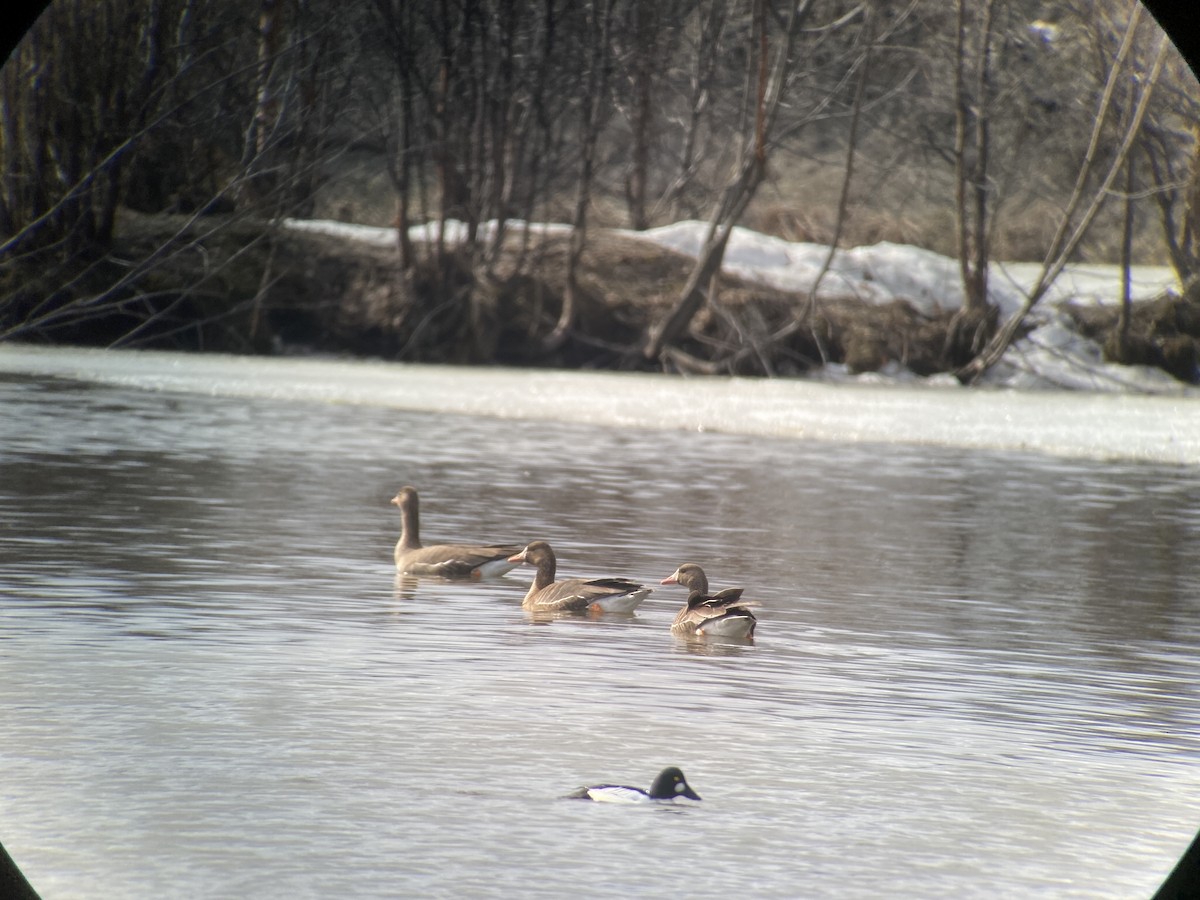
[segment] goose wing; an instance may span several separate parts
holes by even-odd
[[[464,578],[477,577],[482,573],[497,575],[510,570],[519,564],[509,562],[508,557],[521,551],[520,546],[485,546],[458,544],[440,544],[407,551],[398,560],[398,564],[404,573],[415,575],[430,575],[448,578]]]
[[[539,591],[533,599],[532,605],[537,608],[559,610],[583,610],[598,602],[644,590],[643,586],[627,579],[619,578],[601,578],[588,580],[570,580],[554,582]]]

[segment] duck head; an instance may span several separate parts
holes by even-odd
[[[673,574],[662,580],[660,584],[678,584],[692,591],[698,591],[703,594],[707,594],[708,588],[707,578],[703,570],[698,564],[686,563],[679,566]]]
[[[649,796],[653,799],[672,799],[682,797],[698,801],[702,798],[689,786],[684,775],[678,767],[669,767],[661,771],[650,787]]]

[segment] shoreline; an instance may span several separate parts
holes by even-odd
[[[795,379],[760,379],[722,376],[694,377],[640,373],[456,366],[322,358],[270,357],[0,344],[0,373],[68,379],[150,391],[307,402],[357,404],[411,411],[628,428],[699,431],[829,442],[898,444],[1184,465],[1200,465],[1200,405],[1187,397],[901,385],[831,384]]]

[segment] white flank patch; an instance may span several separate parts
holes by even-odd
[[[606,612],[624,613],[631,612],[637,608],[652,590],[647,588],[626,594],[606,598],[596,601],[592,605]]]
[[[490,578],[502,576],[516,567],[521,564],[509,562],[506,558],[502,558],[484,564],[478,567],[481,577],[486,578]]]
[[[643,803],[649,800],[648,795],[641,791],[633,788],[618,786],[609,786],[588,789],[588,795],[593,801],[615,803]]]
[[[750,631],[754,620],[741,616],[729,618],[723,618],[701,625],[697,632],[713,636],[736,637],[745,637]]]

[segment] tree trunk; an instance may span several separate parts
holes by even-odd
[[[592,21],[591,48],[588,71],[581,106],[581,163],[564,288],[562,308],[556,326],[545,342],[545,350],[555,350],[561,347],[574,324],[578,306],[578,268],[586,242],[587,216],[592,194],[595,154],[607,99],[609,69],[611,60],[609,45],[612,6],[610,0],[602,0],[592,12],[600,18]]]
[[[269,191],[269,185],[261,183],[267,176],[263,166],[254,164],[256,159],[262,161],[269,149],[269,138],[278,117],[279,106],[272,84],[272,74],[277,54],[280,34],[278,0],[260,0],[257,36],[257,61],[254,86],[255,103],[250,125],[242,151],[242,169],[250,169],[253,164],[255,172],[241,185],[241,192],[246,202],[251,205],[261,200]]]
[[[633,230],[641,231],[650,227],[647,203],[651,133],[653,118],[653,78],[654,68],[658,61],[654,58],[659,27],[656,3],[637,3],[635,7],[633,79],[632,77],[631,160],[626,186],[627,206]]]
[[[967,88],[966,70],[970,62],[967,37],[968,28],[966,0],[956,0],[957,24],[955,86],[955,138],[956,202],[958,254],[964,293],[964,318],[977,319],[988,307],[988,196],[989,110],[991,93],[990,58],[993,24],[993,0],[986,0],[979,14],[982,18],[977,27],[977,45],[974,51],[974,76],[970,95]]]
[[[977,356],[957,373],[963,382],[974,382],[999,361],[1014,339],[1029,313],[1045,294],[1061,272],[1089,229],[1108,196],[1116,176],[1124,165],[1134,141],[1140,132],[1148,104],[1166,60],[1169,43],[1164,34],[1160,37],[1149,73],[1140,80],[1140,91],[1135,108],[1120,144],[1101,183],[1092,193],[1090,203],[1079,221],[1072,227],[1073,214],[1082,201],[1085,186],[1095,167],[1094,156],[1104,120],[1111,109],[1113,90],[1120,75],[1141,9],[1135,6],[1130,20],[1122,50],[1112,65],[1096,118],[1092,142],[1085,154],[1074,192],[1068,203],[1052,246],[1052,253],[1045,261],[1041,275],[1019,310],[1006,321]]]
[[[847,143],[846,160],[829,249],[821,268],[813,282],[801,320],[808,320],[815,309],[820,287],[832,264],[838,249],[848,209],[851,185],[853,180],[855,159],[858,146],[858,137],[866,87],[870,76],[871,57],[873,49],[872,23],[869,12],[866,17],[867,44],[860,61],[859,77],[856,84]]]
[[[699,40],[695,56],[695,64],[691,78],[687,123],[677,171],[662,200],[674,219],[694,216],[694,211],[682,204],[681,200],[698,169],[697,150],[698,137],[710,104],[717,50],[727,23],[728,11],[726,0],[711,0],[703,15]]]
[[[1124,352],[1127,344],[1131,315],[1131,278],[1132,250],[1135,215],[1133,194],[1135,183],[1135,176],[1132,156],[1126,160],[1126,177],[1121,255],[1122,288],[1120,310],[1116,332],[1118,345],[1124,359]]]
[[[751,39],[754,50],[750,55],[754,103],[752,146],[743,148],[737,176],[725,189],[712,214],[707,238],[690,276],[672,310],[655,326],[651,328],[642,352],[645,359],[657,359],[665,347],[684,333],[705,298],[704,287],[710,287],[719,273],[732,229],[754,197],[765,177],[768,158],[768,142],[784,90],[795,40],[810,7],[810,0],[791,6],[774,66],[769,65],[768,19],[765,0],[754,0],[754,27]]]
[[[665,320],[652,330],[643,352],[645,359],[654,359],[660,356],[665,347],[677,339],[687,327],[705,299],[705,288],[709,287],[720,270],[724,254],[733,225],[719,226],[714,223],[693,269],[677,303]]]

